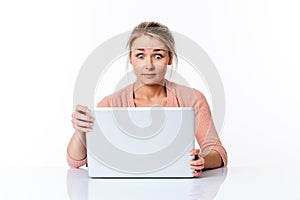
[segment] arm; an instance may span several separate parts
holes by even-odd
[[[85,133],[80,133],[77,131],[75,131],[69,142],[67,150],[68,156],[72,159],[78,161],[80,161],[86,158],[87,153],[86,148],[86,142]]]
[[[85,164],[86,164],[86,158],[87,154],[86,145],[86,140],[85,136],[86,132],[88,132],[92,131],[93,121],[94,121],[93,117],[89,116],[88,113],[90,110],[86,107],[78,105],[72,115],[72,124],[75,131],[72,137],[71,138],[67,148],[67,159],[69,166],[73,168],[77,168]]]
[[[77,105],[75,110],[73,114],[72,115],[72,124],[75,131],[69,142],[67,149],[67,161],[70,167],[73,168],[77,168],[86,164],[87,162],[86,136],[87,132],[91,132],[93,124],[94,118],[88,115],[89,110],[88,107]],[[111,107],[111,96],[108,96],[98,103],[97,107]]]
[[[200,151],[200,149],[194,149],[190,151],[190,156],[196,157],[195,158],[191,160],[190,165],[191,169],[194,169],[193,174],[193,176],[198,177],[201,175],[203,169],[204,170],[217,168],[223,166],[222,158],[218,152],[214,150],[210,151],[207,155],[203,156],[201,156]]]
[[[203,94],[198,91],[195,91],[195,95],[197,99],[197,103],[195,107],[195,120],[196,138],[201,150],[200,156],[204,158],[205,162],[204,169],[212,169],[221,167],[227,165],[227,153],[221,142],[214,125],[209,106]]]
[[[204,170],[207,169],[212,169],[222,167],[224,165],[222,159],[220,155],[217,151],[213,150],[212,150],[205,156],[204,157],[205,162],[204,166]]]

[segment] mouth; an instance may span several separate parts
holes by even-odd
[[[144,73],[141,75],[147,78],[151,78],[155,76],[157,74],[153,73]]]

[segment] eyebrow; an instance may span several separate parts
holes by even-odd
[[[160,49],[153,49],[154,52],[161,51],[168,51],[165,49],[158,48]],[[133,49],[136,50],[141,51],[145,51],[145,49],[143,48],[136,48],[138,49]]]

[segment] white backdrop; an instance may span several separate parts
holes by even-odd
[[[299,139],[300,130],[299,126],[300,102],[299,84],[300,66],[299,55],[300,49],[299,2],[290,0],[280,1],[252,0],[206,1],[174,2],[155,0],[144,3],[137,1],[53,1],[46,2],[29,0],[31,1],[5,1],[0,3],[0,20],[1,24],[0,55],[1,127],[0,151],[1,155],[1,166],[66,166],[65,156],[67,144],[73,132],[70,121],[73,105],[73,91],[76,78],[82,64],[89,54],[100,44],[115,35],[129,30],[142,21],[152,20],[161,22],[173,30],[183,34],[195,41],[206,51],[216,65],[224,84],[226,97],[226,119],[221,139],[228,152],[230,166],[250,166],[254,167],[276,165],[285,166],[300,165],[299,154],[300,150]]]

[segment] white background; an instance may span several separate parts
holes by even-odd
[[[89,54],[100,44],[115,35],[130,30],[140,22],[151,20],[158,21],[166,25],[171,29],[187,36],[199,44],[208,54],[216,65],[224,84],[226,97],[226,119],[221,139],[228,152],[230,167],[237,166],[259,167],[264,166],[300,166],[299,154],[300,150],[299,139],[300,130],[299,126],[300,102],[299,84],[300,68],[299,54],[300,50],[299,2],[289,0],[275,0],[183,1],[179,2],[155,0],[146,2],[138,1],[36,1],[0,1],[0,66],[1,138],[0,142],[1,166],[67,166],[65,160],[66,148],[73,131],[70,120],[73,107],[73,91],[76,78],[82,64]]]

